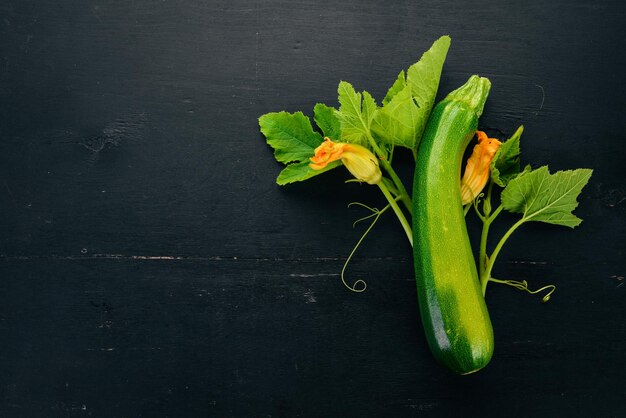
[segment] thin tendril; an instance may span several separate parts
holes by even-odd
[[[528,288],[528,284],[526,280],[519,281],[513,280],[502,280],[491,278],[488,280],[491,281],[502,284],[505,284],[534,295],[550,289],[542,298],[542,302],[548,302],[556,289],[556,285],[547,285],[538,289],[533,291]]]
[[[470,204],[472,205],[478,217],[484,222],[485,218],[485,217],[480,211],[479,207],[478,207],[481,200],[483,200],[484,196],[485,196],[484,193],[480,193]]]
[[[389,209],[390,205],[385,206],[383,209],[379,210],[376,208],[372,208],[364,204],[357,202],[352,202],[349,206],[355,204],[364,207],[374,213],[356,221],[355,223],[368,218],[374,217],[374,219],[359,239],[347,258],[343,266],[341,273],[341,280],[345,287],[356,293],[360,293],[366,291],[367,285],[365,281],[361,279],[356,280],[351,286],[345,281],[345,272],[348,265],[356,251],[364,239],[384,212]],[[357,288],[358,285],[362,288]]]
[[[365,216],[356,220],[353,224],[353,228],[355,228],[358,223],[369,219],[373,217],[377,216],[377,213],[372,213],[372,214]]]
[[[353,223],[353,228],[355,228],[358,223],[366,220],[376,216],[380,212],[377,208],[373,208],[367,205],[360,202],[352,202],[348,204],[348,207],[355,205],[362,207],[372,212],[372,213],[368,215],[358,219]]]

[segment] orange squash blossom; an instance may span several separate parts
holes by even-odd
[[[313,170],[320,170],[333,161],[341,160],[342,162],[354,177],[369,184],[377,184],[381,181],[382,175],[377,159],[373,153],[366,148],[357,144],[333,142],[330,138],[326,137],[323,143],[315,149],[315,155],[310,158],[311,162],[309,165]]]
[[[477,131],[478,143],[474,147],[472,154],[468,159],[461,183],[461,190],[462,204],[465,205],[471,202],[476,198],[486,185],[490,175],[490,165],[492,160],[501,144],[500,141],[494,138],[488,138],[485,132]]]

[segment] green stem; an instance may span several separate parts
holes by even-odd
[[[399,193],[399,195],[404,205],[410,214],[412,214],[412,200],[403,183],[393,168],[389,161],[387,153],[380,148],[376,141],[368,130],[366,136],[370,145],[379,158],[381,165],[389,175]]]
[[[493,183],[490,183],[483,207],[484,213],[480,214],[477,207],[476,209],[477,213],[482,220],[483,224],[479,249],[479,272],[482,284],[482,278],[485,273],[487,266],[488,259],[487,254],[487,245],[490,226],[503,209],[502,205],[498,206],[495,211],[491,214],[491,199]],[[486,289],[486,284],[483,283],[483,295]],[[488,282],[489,277],[487,277]]]
[[[381,160],[380,163],[388,174],[393,182],[399,193],[399,197],[410,214],[412,215],[412,202],[411,198],[398,175],[396,173],[389,162],[385,160]]]
[[[499,241],[490,257],[486,261],[485,268],[481,275],[480,279],[483,293],[484,296],[488,282],[491,277],[491,273],[496,259],[504,244],[514,231],[526,221],[526,219],[522,218],[515,223],[504,235]],[[488,219],[488,223],[493,221],[494,217],[493,216]],[[495,211],[493,215],[496,215]]]
[[[503,208],[502,204],[501,206],[500,204],[488,219],[488,223],[492,223],[498,215],[502,212]]]
[[[493,187],[493,181],[489,182],[488,190],[483,202],[483,213],[481,214],[476,201],[474,203],[475,209],[477,214],[483,223],[479,248],[479,273],[481,278],[482,278],[486,268],[487,260],[487,245],[489,230],[491,224],[497,215],[492,218],[490,217],[491,213],[491,199]]]
[[[412,247],[413,245],[413,238],[412,231],[411,227],[404,214],[398,205],[395,199],[390,192],[383,182],[379,182],[378,185],[388,202],[391,207],[394,211],[404,230]]]
[[[482,278],[485,272],[487,261],[487,242],[489,230],[491,223],[488,218],[483,221],[480,244],[479,245],[479,272],[481,279],[481,285],[482,283]],[[485,292],[483,289],[483,296]]]
[[[386,161],[388,157],[386,152],[383,152],[383,151],[378,145],[376,141],[371,134],[369,130],[369,127],[364,123],[363,125],[366,130],[366,136],[369,143],[372,148],[377,155],[382,161]]]

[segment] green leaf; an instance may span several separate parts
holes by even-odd
[[[341,125],[335,111],[337,110],[324,104],[319,103],[314,106],[314,119],[316,123],[322,131],[325,137],[328,137],[335,141],[339,140],[341,136]]]
[[[277,184],[284,185],[295,182],[307,180],[319,174],[323,173],[341,165],[341,161],[335,161],[328,164],[327,166],[320,170],[315,170],[310,167],[308,161],[302,161],[302,162],[290,164],[281,171],[277,179]]]
[[[372,125],[372,130],[376,138],[384,143],[415,149],[420,141],[435,100],[439,84],[442,69],[450,44],[449,36],[443,36],[433,43],[430,49],[424,53],[418,62],[409,67],[406,74],[402,71],[387,93],[383,102],[383,107],[378,109]]]
[[[491,178],[492,181],[502,187],[505,187],[511,180],[519,175],[520,171],[520,138],[523,131],[523,126],[520,126],[514,134],[507,140],[501,144],[492,161],[490,166]]]
[[[437,91],[442,69],[451,41],[450,36],[443,36],[434,42],[430,49],[424,53],[418,62],[409,67],[407,74],[407,84],[411,85],[413,89],[413,93],[421,107],[431,107],[434,102]]]
[[[582,189],[587,183],[592,173],[592,169],[580,169],[554,172],[552,175],[546,165],[538,169],[521,174],[509,182],[501,195],[503,208],[511,212],[523,214],[523,221],[537,221],[566,226],[573,228],[581,223],[581,219],[571,213],[578,205],[577,199]]]
[[[399,74],[396,80],[390,88],[382,102],[383,106],[390,102],[394,96],[405,88],[406,84],[406,79],[404,69]]]
[[[407,84],[411,85],[413,95],[422,112],[423,122],[424,127],[435,100],[442,70],[451,41],[450,36],[443,36],[435,41],[429,50],[425,52],[419,61],[411,66],[407,71]]]
[[[322,136],[313,130],[309,118],[300,112],[292,113],[283,111],[262,115],[259,119],[259,123],[262,133],[266,136],[267,142],[274,150],[274,154],[277,161],[288,165],[278,176],[277,181],[279,185],[305,180],[329,170],[340,165],[339,161],[328,165],[324,170],[314,170],[309,167],[310,158],[314,155],[314,151],[323,141]]]
[[[302,112],[290,113],[282,111],[275,113],[270,113],[263,115],[259,118],[259,122],[262,133],[266,136],[267,142],[274,150],[275,157],[279,162],[286,163],[305,160],[314,155],[314,149],[322,143],[323,139],[321,135],[313,130],[309,118],[305,116]]]
[[[336,113],[341,125],[341,129],[342,141],[346,142],[355,143],[362,145],[367,146],[370,133],[370,127],[377,107],[375,102],[371,95],[367,92],[357,93],[351,84],[341,80],[338,89],[340,108]]]
[[[414,100],[412,94],[411,86],[406,85],[404,89],[393,95],[393,98],[383,107],[378,109],[371,126],[371,130],[375,137],[384,143],[410,148],[414,148],[417,144],[422,131],[421,112]]]

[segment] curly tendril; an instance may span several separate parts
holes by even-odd
[[[362,207],[372,212],[371,214],[358,219],[353,223],[353,227],[355,227],[357,223],[364,221],[368,219],[374,218],[368,227],[357,242],[344,263],[341,273],[341,278],[342,282],[346,288],[356,293],[361,293],[365,291],[367,287],[367,283],[361,279],[356,280],[352,285],[348,284],[345,278],[345,272],[347,267],[356,251],[364,239],[372,229],[382,214],[391,207],[388,203],[383,209],[374,208],[359,202],[351,202],[348,207],[355,205]]]
[[[493,278],[488,279],[494,282],[511,286],[520,290],[528,292],[530,294],[537,294],[545,291],[549,289],[548,293],[545,294],[542,298],[542,303],[548,302],[556,289],[556,285],[547,285],[538,289],[533,291],[529,289],[528,284],[526,280],[519,281],[513,280],[501,280]]]

